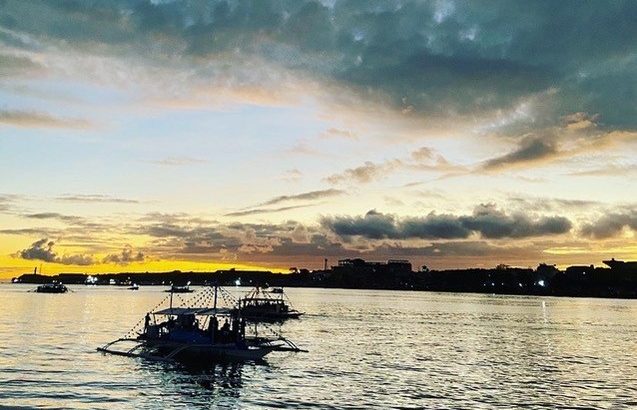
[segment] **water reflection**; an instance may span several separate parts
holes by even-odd
[[[94,348],[119,337],[164,296],[159,289],[141,289],[137,292],[106,288],[76,289],[76,294],[44,295],[24,292],[20,286],[0,285],[4,312],[0,324],[0,404],[5,406],[83,408],[154,408],[171,407],[200,408],[212,407],[387,408],[403,407],[446,408],[507,408],[523,406],[549,408],[567,406],[614,408],[637,405],[637,301],[446,294],[419,292],[361,291],[333,289],[289,289],[296,307],[309,313],[303,319],[282,325],[283,333],[311,352],[306,354],[271,353],[265,363],[171,364],[96,353]]]

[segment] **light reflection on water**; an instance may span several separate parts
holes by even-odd
[[[161,288],[143,288],[135,292],[113,287],[71,287],[76,292],[62,295],[30,294],[31,285],[0,285],[3,311],[0,321],[0,405],[87,408],[107,408],[208,407],[212,406],[247,407],[379,407],[478,408],[509,407],[552,408],[561,406],[609,408],[637,406],[637,305],[637,301],[555,298],[328,289],[286,289],[296,308],[308,313],[302,320],[288,321],[281,331],[310,353],[271,353],[264,364],[218,364],[203,369],[100,354],[94,348],[125,334],[153,306],[165,296]]]

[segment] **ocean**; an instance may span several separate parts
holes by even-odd
[[[285,289],[294,307],[307,313],[301,319],[288,321],[276,329],[309,353],[273,352],[261,363],[222,363],[193,367],[97,353],[96,348],[127,333],[148,311],[167,295],[162,287],[142,287],[137,292],[121,287],[95,287],[71,286],[68,294],[41,294],[29,292],[35,285],[1,284],[2,312],[0,323],[0,406],[18,407],[110,409],[117,408],[153,409],[162,408],[489,408],[624,408],[637,406],[637,300],[505,296],[398,291],[291,288]],[[251,289],[235,287],[226,289],[237,296]]]

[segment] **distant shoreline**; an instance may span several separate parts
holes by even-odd
[[[322,288],[403,290],[489,294],[582,297],[637,299],[637,262],[606,261],[610,268],[587,266],[572,266],[562,271],[552,265],[540,264],[536,269],[524,268],[514,268],[502,265],[489,269],[475,268],[437,271],[424,268],[419,271],[413,271],[408,261],[368,262],[358,259],[346,259],[330,269],[312,271],[301,269],[291,273],[275,273],[268,271],[220,270],[212,272],[183,272],[179,271],[135,273],[131,272],[91,274],[63,273],[56,275],[25,274],[13,280],[17,283],[38,284],[58,281],[67,284],[91,284],[101,286],[128,286],[135,284],[142,286],[168,286],[172,284],[210,285],[215,284],[224,285],[295,287]]]

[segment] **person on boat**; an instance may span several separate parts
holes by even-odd
[[[210,320],[209,327],[208,331],[209,330],[211,341],[214,344],[216,342],[217,336],[219,331],[218,320],[216,316],[212,316]]]
[[[150,315],[148,312],[145,317],[145,324],[144,326],[146,330],[149,327],[151,318],[150,319]]]
[[[227,319],[226,319],[223,325],[220,330],[221,336],[221,341],[225,343],[226,342],[228,341],[230,334],[230,325]]]

